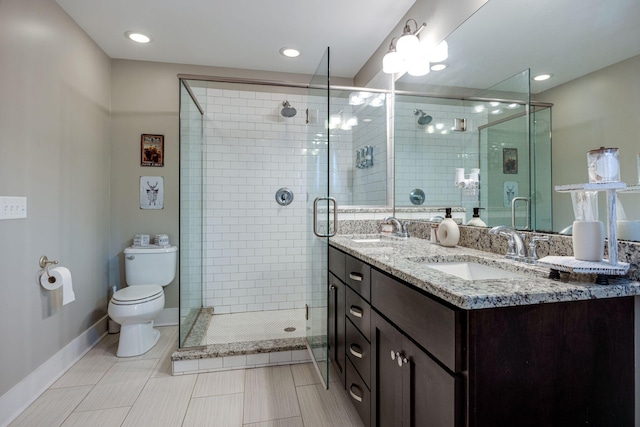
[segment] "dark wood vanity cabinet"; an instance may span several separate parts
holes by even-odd
[[[357,280],[357,291],[347,285],[345,292],[345,316],[346,387],[365,425],[375,427],[399,426],[406,427],[564,426],[583,425],[608,426],[634,426],[635,400],[634,297],[599,299],[468,310],[460,309],[374,268],[366,269],[359,260],[346,254],[345,281],[349,281],[349,271],[357,267],[370,282]],[[363,297],[369,291],[369,300]]]

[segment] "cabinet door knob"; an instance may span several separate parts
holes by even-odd
[[[362,318],[363,316],[363,311],[360,307],[354,306],[352,305],[349,310],[351,315],[352,315],[355,317]]]
[[[333,291],[337,289],[337,286],[335,284],[331,284],[329,287],[330,290]]]
[[[357,401],[360,402],[364,401],[363,400],[362,396],[355,393],[354,394],[354,389],[361,392],[359,393],[362,394],[361,391],[362,391],[357,385],[353,384],[349,387],[349,392],[352,398]]]
[[[399,367],[402,367],[403,365],[408,363],[408,360],[402,353],[398,352],[394,352],[392,349],[391,354],[391,360],[396,360],[398,364]]]
[[[355,281],[361,282],[363,279],[363,275],[359,273],[353,272],[352,271],[349,275],[349,278]]]
[[[361,359],[363,358],[363,353],[359,346],[356,344],[351,344],[349,349],[351,354],[355,357]]]

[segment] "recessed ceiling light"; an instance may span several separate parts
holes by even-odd
[[[147,35],[137,32],[132,31],[128,31],[125,33],[125,37],[131,40],[142,44],[148,43],[152,40]]]
[[[280,49],[280,53],[285,56],[290,58],[294,58],[300,56],[301,54],[302,53],[298,50],[294,48],[288,47],[284,47]]]
[[[439,71],[443,70],[448,66],[445,64],[436,64],[432,66],[431,65],[431,70],[434,71]]]
[[[536,76],[535,77],[534,75],[533,80],[538,81],[544,81],[550,78],[551,78],[551,74],[541,74]]]

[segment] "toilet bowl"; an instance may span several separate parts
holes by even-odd
[[[138,248],[133,247],[125,249],[125,275],[128,286],[114,293],[108,305],[108,313],[111,319],[121,325],[118,349],[116,355],[120,357],[131,357],[143,354],[153,348],[160,338],[160,332],[153,328],[154,321],[164,308],[165,298],[163,288],[174,280],[176,269],[177,250],[176,246],[168,247],[153,246]]]

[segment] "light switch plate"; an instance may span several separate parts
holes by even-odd
[[[13,219],[18,219],[27,218],[27,197],[0,196],[0,220]]]

